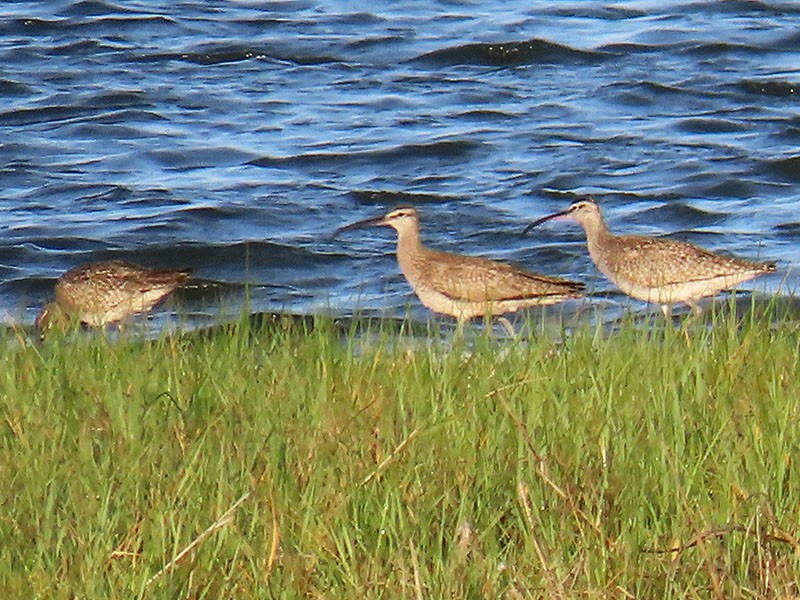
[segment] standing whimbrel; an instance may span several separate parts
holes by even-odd
[[[448,253],[427,248],[421,243],[417,210],[412,207],[400,206],[381,216],[353,223],[337,230],[336,234],[355,228],[369,226],[390,226],[397,231],[397,258],[402,272],[423,305],[435,312],[455,317],[460,324],[474,317],[510,313],[526,307],[552,304],[581,296],[583,284],[521,271],[506,264],[479,257]]]
[[[574,202],[567,210],[541,218],[525,228],[523,235],[539,224],[558,218],[570,218],[578,222],[585,230],[589,253],[596,267],[626,294],[637,299],[661,304],[664,314],[668,316],[674,303],[683,302],[690,306],[695,314],[702,312],[697,303],[701,298],[714,295],[721,291],[762,274],[776,271],[775,263],[758,263],[716,254],[687,242],[641,236],[615,236],[609,231],[598,205],[591,198]]]
[[[115,322],[135,314],[149,311],[159,301],[190,278],[189,271],[161,270],[148,269],[120,261],[105,261],[92,263],[70,269],[59,278],[55,287],[55,301],[48,304],[40,311],[35,320],[36,327],[42,330],[64,321],[75,320],[87,325],[100,326]]]

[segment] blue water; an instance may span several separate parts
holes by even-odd
[[[30,323],[62,271],[91,260],[119,258],[154,267],[190,267],[206,283],[182,298],[182,311],[214,319],[218,305],[240,306],[247,284],[251,311],[404,314],[425,315],[395,265],[392,231],[367,230],[332,239],[335,228],[406,202],[418,205],[428,245],[500,259],[540,272],[586,281],[595,301],[642,312],[648,308],[619,294],[590,264],[578,226],[549,224],[523,239],[518,234],[530,220],[565,207],[574,193],[595,195],[616,232],[667,235],[747,258],[778,260],[779,273],[744,287],[772,294],[794,291],[800,259],[800,146],[800,4],[793,2],[544,2],[497,0],[474,2],[119,2],[90,1],[6,2],[0,6],[0,305],[6,319]]]

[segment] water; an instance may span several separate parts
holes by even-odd
[[[800,226],[796,210],[800,177],[800,4],[793,2],[543,2],[496,0],[473,2],[122,2],[88,1],[7,2],[0,4],[0,307],[9,319],[30,323],[64,269],[92,260],[117,258],[157,267],[191,267],[207,284],[182,295],[183,311],[214,321],[219,303],[236,310],[248,285],[251,310],[346,314],[358,310],[373,314],[426,316],[398,271],[391,230],[367,230],[332,239],[335,228],[409,201],[421,210],[425,241],[433,247],[503,259],[535,271],[587,281],[596,303],[642,311],[647,307],[623,297],[590,264],[578,226],[552,224],[523,239],[518,234],[530,220],[565,207],[574,193],[595,195],[616,232],[666,234],[752,259],[777,259],[781,271],[754,284],[767,294],[792,292],[798,281]]]

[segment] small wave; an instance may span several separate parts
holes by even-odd
[[[677,129],[691,133],[705,134],[712,133],[730,133],[744,131],[747,129],[742,123],[726,119],[716,118],[689,118],[681,120],[677,124]]]
[[[461,200],[458,197],[445,195],[411,192],[380,190],[353,190],[348,193],[362,205],[377,205],[381,206],[407,204],[416,206],[424,204],[439,204]]]
[[[684,45],[681,49],[682,52],[688,55],[701,58],[709,58],[722,56],[730,54],[740,54],[749,56],[772,52],[772,47],[738,43],[726,42],[699,42]]]
[[[178,171],[188,171],[201,168],[233,166],[246,163],[254,155],[229,147],[216,147],[212,148],[196,148],[177,150],[152,150],[147,152],[148,156],[164,167]]]
[[[134,15],[122,17],[104,17],[98,18],[92,21],[92,29],[101,27],[117,31],[127,28],[146,28],[152,32],[157,27],[166,25],[165,29],[179,27],[179,22],[167,16],[161,15]]]
[[[0,112],[0,126],[24,126],[45,123],[51,123],[68,121],[86,115],[87,111],[84,107],[64,106],[41,106],[34,108],[17,108],[8,111]]]
[[[800,156],[794,156],[792,157],[763,161],[763,165],[767,171],[777,176],[782,179],[796,182],[800,182]]]
[[[311,166],[342,162],[350,163],[354,161],[388,163],[410,159],[416,161],[427,158],[438,159],[453,159],[463,157],[482,145],[478,142],[463,140],[444,140],[427,144],[407,144],[391,148],[366,151],[318,153],[303,154],[286,157],[262,157],[249,161],[249,165],[264,167],[291,166]]]
[[[688,91],[680,87],[647,80],[636,82],[635,86],[651,94],[662,95],[671,95],[688,93]]]
[[[393,44],[404,41],[404,37],[399,35],[388,35],[386,36],[381,36],[369,37],[348,42],[344,47],[355,50],[361,50],[370,49],[374,47],[379,48],[385,48]]]
[[[125,200],[120,202],[120,206],[125,206],[130,207],[139,206],[143,207],[150,206],[166,206],[166,207],[191,205],[193,201],[179,194],[167,187],[152,187],[140,188],[136,187],[134,191],[129,188],[122,188],[125,192],[127,196]],[[119,189],[120,186],[115,186]]]
[[[12,19],[0,20],[0,36],[43,36],[53,34],[64,30],[71,27],[72,23],[67,19],[18,18]]]
[[[775,42],[773,47],[777,50],[789,52],[796,52],[798,47],[800,46],[800,33],[796,31]]]
[[[735,199],[748,198],[756,194],[757,186],[755,182],[735,177],[731,177],[712,184],[704,188],[701,193],[703,198],[712,198]]]
[[[617,43],[605,45],[598,48],[598,51],[610,54],[621,55],[628,55],[645,54],[661,52],[662,48],[656,45],[630,42],[623,42],[621,43]]]
[[[460,118],[481,122],[492,121],[499,121],[510,120],[519,118],[520,115],[508,111],[492,109],[471,109],[462,112],[457,115]]]
[[[138,60],[148,62],[160,62],[166,60],[178,60],[196,64],[209,66],[255,60],[269,60],[305,66],[312,65],[320,65],[341,62],[340,58],[323,54],[307,53],[302,53],[294,51],[284,51],[271,47],[244,47],[233,45],[221,45],[207,48],[176,53],[162,53],[142,55]]]
[[[118,52],[121,47],[108,44],[95,40],[85,39],[64,44],[51,46],[47,50],[47,55],[54,57],[64,56],[65,57],[88,56],[96,56],[105,53]]]
[[[714,95],[718,92],[709,93],[705,91],[701,92],[697,91],[647,80],[635,82],[621,82],[612,84],[608,87],[618,91],[617,100],[625,105],[636,106],[648,106],[665,101],[664,97],[675,97],[683,95],[689,97]]]
[[[658,206],[646,209],[638,213],[632,221],[648,224],[659,223],[669,223],[672,228],[678,228],[690,230],[717,224],[723,221],[729,215],[726,213],[714,212],[698,208],[686,202],[680,201],[671,201]]]
[[[739,88],[747,93],[767,96],[789,98],[797,97],[800,90],[800,85],[791,81],[770,79],[745,79],[738,83]]]
[[[645,17],[648,15],[647,11],[625,6],[604,5],[601,3],[590,3],[583,5],[576,5],[571,3],[564,5],[560,5],[557,3],[546,3],[541,13],[554,16],[569,18],[595,19],[605,21],[611,21],[624,20]]]
[[[140,108],[130,108],[118,110],[114,107],[102,106],[103,112],[99,114],[88,116],[85,120],[95,124],[117,126],[121,123],[129,122],[140,123],[151,123],[169,121],[168,117],[153,111]]]
[[[106,244],[100,240],[82,237],[75,235],[68,236],[59,236],[39,237],[30,241],[40,251],[47,252],[62,253],[68,251],[75,251],[82,253],[98,252],[106,249]]]
[[[84,0],[72,3],[65,12],[69,15],[85,17],[94,16],[98,16],[110,14],[131,14],[133,10],[107,2],[98,0]]]
[[[38,250],[32,243],[11,243],[7,242],[0,245],[0,263],[23,264]]]
[[[97,94],[92,99],[93,104],[100,106],[107,107],[112,106],[116,109],[131,107],[135,107],[149,104],[148,94],[140,90],[130,90],[120,89],[118,90],[107,90]]]
[[[243,217],[253,209],[251,207],[239,206],[191,206],[180,211],[182,218],[195,219],[201,222],[206,220],[210,223],[217,223],[222,219],[229,219]]]
[[[177,54],[170,54],[155,56],[153,58],[180,60],[201,65],[215,65],[240,62],[258,59],[264,59],[269,57],[269,52],[258,49],[220,49],[218,50],[185,52]]]
[[[127,28],[147,28],[152,30],[159,26],[167,26],[171,28],[178,28],[180,23],[167,16],[147,14],[135,14],[128,12],[126,16],[97,16],[90,20],[83,18],[57,18],[53,19],[33,18],[22,18],[0,21],[0,35],[10,35],[32,37],[42,37],[61,34],[68,31],[71,36],[81,32],[82,41],[60,46],[52,46],[54,54],[68,55],[66,51],[71,47],[90,49],[95,44],[99,47],[119,50],[124,46],[96,41],[105,37],[105,31],[111,31],[117,33]],[[115,14],[112,11],[106,11],[99,15]]]
[[[133,127],[92,122],[90,118],[87,123],[76,123],[66,129],[73,138],[96,139],[111,138],[116,139],[134,139],[142,136],[142,130],[138,128]]]
[[[800,144],[800,123],[796,118],[794,121],[790,121],[781,131],[777,133],[777,139],[784,140],[790,142],[796,145]]]
[[[763,18],[771,16],[779,16],[784,17],[789,14],[800,14],[800,8],[796,3],[787,3],[747,0],[718,0],[711,2],[694,2],[680,6],[675,6],[674,10],[680,14],[733,15],[749,15]]]
[[[15,298],[27,302],[31,299],[36,299],[37,304],[52,295],[56,277],[14,277],[12,278],[6,278],[0,285],[0,295],[10,298]]]
[[[787,223],[783,223],[775,226],[774,229],[778,237],[796,240],[800,237],[800,220],[795,222]]]
[[[472,43],[433,51],[417,57],[413,61],[430,63],[441,66],[474,65],[501,66],[547,63],[555,63],[571,61],[595,61],[608,56],[604,53],[580,50],[542,39],[532,39],[525,41],[517,41],[498,43]]]
[[[10,79],[0,79],[0,96],[24,96],[32,93],[32,88],[29,86]]]

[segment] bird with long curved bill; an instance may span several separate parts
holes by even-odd
[[[716,295],[721,291],[760,275],[775,272],[777,266],[772,262],[755,262],[718,254],[686,242],[645,236],[624,235],[618,236],[611,233],[596,202],[591,199],[582,199],[571,204],[566,210],[540,218],[526,227],[523,234],[548,221],[560,219],[570,219],[580,224],[585,231],[589,254],[596,267],[624,293],[638,300],[660,304],[665,316],[670,316],[673,303],[686,303],[697,316],[702,310],[698,304],[702,298]]]
[[[476,317],[505,315],[527,307],[550,305],[582,296],[583,284],[559,278],[540,275],[515,268],[507,264],[480,257],[438,251],[426,247],[421,241],[419,219],[416,209],[410,206],[400,206],[383,215],[349,224],[337,230],[335,235],[358,228],[376,226],[389,226],[397,232],[396,254],[401,271],[423,305],[434,312],[455,317],[461,325],[468,320]]]

